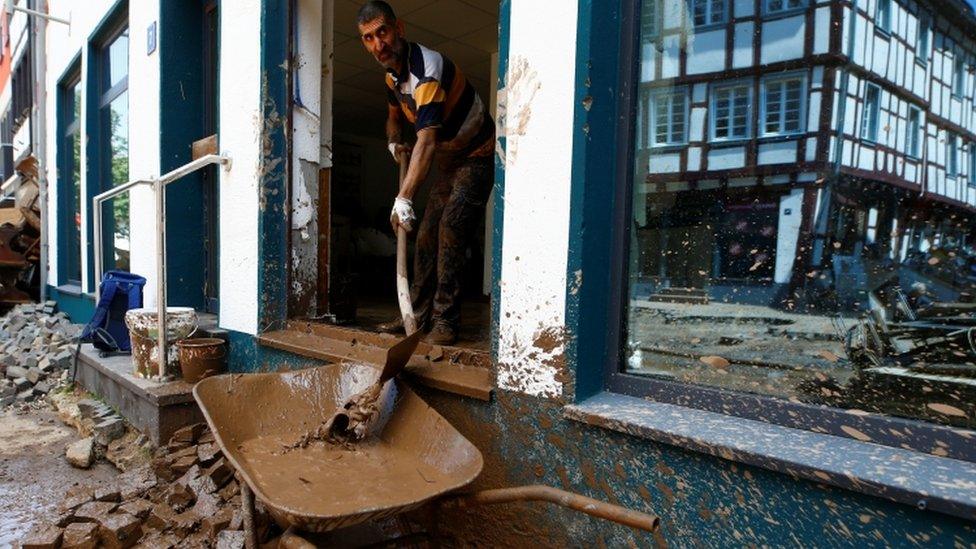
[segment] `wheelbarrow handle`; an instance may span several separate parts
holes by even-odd
[[[465,494],[451,495],[439,501],[441,507],[465,507],[526,501],[538,501],[551,503],[578,511],[591,516],[604,519],[648,532],[655,532],[659,526],[659,516],[636,511],[556,488],[542,485],[531,485],[518,487],[486,490]]]

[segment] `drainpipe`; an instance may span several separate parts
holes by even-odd
[[[31,52],[34,65],[34,112],[32,118],[33,141],[32,147],[38,166],[38,179],[41,229],[40,234],[40,301],[44,302],[47,298],[49,251],[47,167],[46,156],[47,149],[46,136],[47,123],[46,100],[46,33],[47,19],[43,17],[32,17],[34,21],[33,43],[31,45]],[[41,14],[47,14],[47,0],[36,0],[36,6]]]

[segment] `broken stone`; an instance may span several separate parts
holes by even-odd
[[[26,378],[30,383],[35,384],[39,382],[45,375],[35,366],[29,368],[26,374]]]
[[[77,485],[68,489],[60,506],[61,512],[69,512],[73,511],[82,505],[91,501],[94,499],[94,492],[91,487],[82,485]]]
[[[208,443],[197,446],[197,454],[200,465],[205,466],[211,465],[215,460],[221,456],[221,451],[218,445],[214,443]]]
[[[33,386],[17,394],[16,399],[21,402],[30,402],[34,400],[37,396],[34,391]]]
[[[174,432],[170,439],[170,442],[190,443],[191,444],[196,443],[207,427],[205,423],[199,423],[181,428]]]
[[[192,504],[195,498],[193,491],[185,484],[176,483],[168,488],[165,498],[165,502],[177,512],[184,510]]]
[[[73,516],[77,522],[100,522],[117,508],[117,503],[111,502],[95,501],[91,501],[76,509]]]
[[[167,534],[152,533],[151,535],[143,536],[138,545],[143,549],[172,549],[180,546],[181,539],[173,534],[165,533]]]
[[[170,464],[171,469],[178,475],[182,475],[183,474],[196,464],[196,456],[194,452],[194,455],[181,458]]]
[[[75,442],[68,445],[66,449],[66,458],[71,465],[78,468],[86,469],[91,466],[94,456],[94,437],[89,437]]]
[[[205,471],[205,474],[213,480],[215,486],[219,488],[223,486],[226,482],[232,478],[234,471],[225,458],[221,457]]]
[[[39,362],[37,357],[33,355],[28,355],[24,360],[23,367],[29,370],[33,368],[37,368]]]
[[[187,481],[187,485],[194,493],[198,497],[204,494],[217,494],[218,488],[210,477],[206,475],[202,475]],[[201,516],[205,516],[202,513]]]
[[[9,385],[5,385],[2,387],[0,387],[0,398],[15,396],[17,392],[16,388],[11,384]]]
[[[12,385],[14,388],[16,393],[21,393],[32,388],[33,385],[26,378],[20,377],[14,379]]]
[[[173,481],[179,476],[177,472],[173,470],[171,462],[166,457],[157,457],[152,460],[151,466],[155,474],[161,479],[165,481]]]
[[[110,486],[102,486],[104,487],[97,488],[94,493],[94,499],[97,501],[118,503],[120,500],[120,492],[116,487]]]
[[[233,497],[239,495],[239,486],[236,482],[232,482],[227,484],[224,488],[220,489],[218,493],[222,500],[226,502],[230,501]]]
[[[141,521],[134,516],[123,513],[113,513],[100,522],[99,537],[103,546],[109,549],[127,549],[137,543],[142,534]]]
[[[93,399],[83,399],[79,401],[78,400],[77,405],[82,417],[85,418],[89,418],[93,417],[95,410],[100,406],[99,402]]]
[[[97,443],[102,446],[107,446],[113,441],[124,435],[126,430],[124,421],[118,417],[111,417],[102,420],[94,425],[93,430]]]
[[[22,539],[20,547],[23,549],[58,549],[61,545],[63,534],[62,528],[52,524],[43,523],[36,526]]]
[[[234,515],[234,510],[229,507],[225,507],[210,515],[205,515],[201,522],[201,529],[211,541],[214,541],[220,532],[228,528]]]
[[[27,377],[27,369],[19,366],[13,365],[8,365],[6,371],[5,376],[10,379],[25,378]]]
[[[218,534],[216,548],[219,549],[244,549],[245,535],[244,531],[223,530]]]
[[[68,525],[63,532],[61,549],[94,549],[98,542],[98,525],[90,522],[77,522]]]
[[[45,395],[51,392],[54,387],[53,383],[49,381],[41,381],[34,386],[34,391],[39,395]]]
[[[197,444],[207,444],[215,442],[215,437],[213,433],[208,429],[197,439]]]
[[[175,521],[177,514],[170,506],[164,503],[159,503],[153,507],[148,516],[145,523],[146,527],[158,530],[164,530],[170,526]]]
[[[145,519],[149,515],[154,505],[148,500],[142,498],[138,498],[124,503],[119,507],[119,511],[123,512],[141,519]]]

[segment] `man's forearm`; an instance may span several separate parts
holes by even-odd
[[[418,132],[418,140],[412,151],[408,170],[398,196],[405,199],[412,200],[415,193],[428,174],[436,147],[435,135],[436,129],[431,128]]]
[[[398,111],[395,116],[392,112],[388,117],[386,124],[386,134],[388,143],[402,143],[402,127]]]

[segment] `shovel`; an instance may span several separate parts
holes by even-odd
[[[407,364],[416,348],[423,333],[417,330],[410,294],[407,266],[407,231],[401,226],[397,227],[397,249],[396,278],[398,301],[406,336],[387,351],[384,367],[378,380],[364,391],[352,396],[326,424],[326,431],[330,440],[346,441],[363,439],[378,415],[378,402],[384,384],[398,375]],[[409,154],[401,151],[398,156],[399,160],[399,183],[402,187],[409,163]]]

